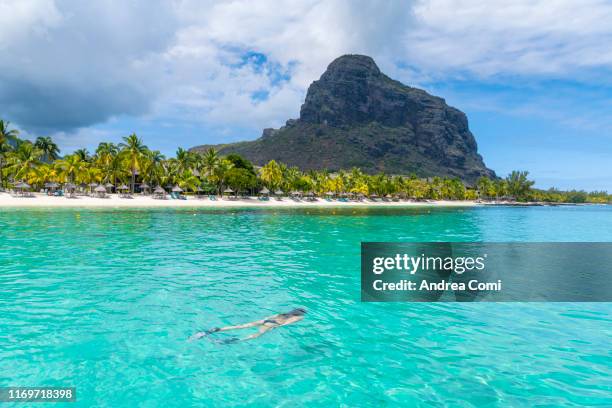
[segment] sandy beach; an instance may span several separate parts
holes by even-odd
[[[258,207],[262,208],[271,207],[360,207],[375,206],[394,207],[441,206],[464,207],[481,205],[473,201],[431,201],[425,202],[403,201],[396,202],[388,201],[377,201],[365,200],[361,202],[349,201],[350,202],[330,201],[320,198],[315,201],[295,200],[286,197],[279,201],[271,197],[269,201],[260,201],[255,197],[233,200],[225,199],[210,200],[206,195],[201,198],[189,197],[185,200],[173,199],[154,199],[150,196],[135,195],[131,198],[121,198],[116,194],[111,194],[104,198],[98,198],[86,196],[79,196],[75,198],[55,197],[40,193],[34,193],[32,197],[15,197],[3,191],[0,195],[0,207],[73,207],[132,208],[181,207]]]

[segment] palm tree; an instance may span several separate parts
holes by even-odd
[[[283,174],[283,178],[282,185],[284,191],[289,191],[300,188],[299,183],[301,177],[301,173],[297,167],[293,167],[289,168],[285,168]]]
[[[177,175],[176,182],[181,188],[185,190],[189,190],[195,192],[197,188],[200,185],[200,181],[190,170],[186,170],[181,173]]]
[[[87,149],[85,148],[80,148],[82,149],[77,149],[73,154],[79,157],[82,161],[86,162],[90,161],[91,157]]]
[[[507,185],[508,193],[518,200],[525,199],[531,188],[534,182],[527,179],[529,173],[526,171],[517,171],[515,170],[510,173],[506,179]]]
[[[76,154],[72,154],[64,157],[63,159],[55,161],[60,170],[60,174],[65,181],[71,182],[75,182],[82,178],[87,169],[87,162],[83,161],[81,157]]]
[[[100,165],[104,167],[108,166],[114,156],[118,155],[118,147],[114,143],[104,142],[100,142],[96,151],[96,162]]]
[[[272,160],[269,162],[260,169],[260,177],[263,182],[266,183],[270,190],[274,191],[280,184],[282,180],[282,173],[281,168],[276,161]]]
[[[494,183],[488,178],[483,176],[477,180],[477,189],[481,198],[491,198],[495,193]]]
[[[177,168],[176,169],[178,173],[182,173],[188,170],[192,170],[195,163],[195,158],[192,152],[190,152],[180,147],[179,147],[176,153],[176,164]]]
[[[58,159],[60,150],[56,143],[53,141],[51,137],[38,137],[35,142],[34,145],[38,148],[43,152],[43,161],[48,163]]]
[[[148,148],[143,143],[141,139],[134,133],[122,139],[124,142],[119,145],[122,150],[121,152],[128,164],[131,172],[131,192],[134,193],[136,173],[138,169],[141,160]]]
[[[210,148],[201,156],[202,160],[201,169],[206,176],[210,176],[214,174],[220,162],[220,158],[217,151],[213,148]]]
[[[35,167],[40,164],[40,159],[42,156],[42,151],[36,147],[31,142],[27,141],[20,144],[16,150],[8,154],[7,161],[7,167],[6,171],[10,174],[12,174],[14,180],[19,180],[28,178]]]
[[[11,142],[16,142],[19,132],[15,129],[9,130],[9,126],[10,122],[6,121],[0,119],[0,189],[4,186],[3,173],[3,166],[6,154],[12,150]]]
[[[46,182],[53,181],[58,181],[58,173],[57,168],[51,165],[43,163],[34,169],[28,179],[28,183],[42,187]]]
[[[117,185],[117,180],[124,180],[130,174],[126,170],[124,164],[123,159],[120,155],[112,156],[111,160],[105,168],[103,182],[109,182],[115,186]]]

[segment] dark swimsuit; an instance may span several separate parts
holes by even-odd
[[[278,326],[281,324],[276,321],[277,320],[271,319],[267,319],[263,321],[263,324],[270,323]]]

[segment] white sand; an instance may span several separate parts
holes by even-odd
[[[167,199],[163,200],[155,199],[149,196],[134,195],[132,199],[119,198],[116,194],[107,195],[107,198],[97,198],[85,196],[78,196],[77,198],[51,197],[41,193],[34,193],[34,197],[14,197],[8,193],[0,193],[0,207],[76,207],[134,208],[163,207],[258,207],[262,208],[269,207],[365,207],[369,206],[384,207],[447,206],[475,206],[480,204],[470,201],[445,201],[413,202],[409,201],[389,202],[366,200],[362,202],[349,202],[329,201],[322,199],[312,202],[304,200],[296,201],[289,198],[283,198],[281,202],[271,197],[269,201],[261,201],[256,198],[232,200],[225,199],[209,200],[207,196],[203,198],[188,197],[187,200]]]

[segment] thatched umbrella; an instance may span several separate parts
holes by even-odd
[[[166,191],[162,187],[158,185],[154,190],[153,193],[153,198],[157,198],[162,199],[165,197]]]
[[[265,187],[259,191],[259,194],[264,195],[268,195],[270,194],[270,190],[267,188]]]
[[[98,188],[98,184],[94,182],[92,182],[87,185],[90,187],[91,191],[92,193],[97,186]]]
[[[106,191],[108,192],[112,192],[112,189],[115,188],[114,184],[113,184],[109,182],[110,183],[107,183],[103,186],[108,190]],[[108,191],[109,190],[110,188],[110,191]]]
[[[106,189],[105,186],[99,185],[94,190],[95,193],[97,197],[102,198],[104,197],[106,193]]]
[[[29,190],[31,187],[30,185],[24,182],[20,182],[15,184],[15,188],[20,190],[21,194],[23,195],[25,192],[25,190]]]
[[[331,191],[329,191],[325,193],[327,196],[333,196],[335,193]]]
[[[55,189],[56,190],[59,186],[60,185],[56,182],[48,182],[44,184],[44,186],[48,191],[47,193],[48,195],[52,195]]]
[[[129,193],[129,188],[127,185],[123,184],[116,188],[120,191],[119,196],[121,198],[130,198]],[[128,193],[125,192],[127,191]]]
[[[229,188],[229,187],[224,190],[223,191],[223,192],[222,197],[223,195],[223,194],[227,194],[229,197],[233,192],[234,194],[234,190],[230,189],[232,188]],[[236,194],[237,196],[237,193]]]
[[[172,188],[172,192],[180,192],[178,193],[185,191],[177,185],[176,185]]]
[[[278,196],[282,196],[284,193],[283,191],[279,189],[280,190],[277,190],[273,193]]]
[[[151,187],[145,182],[144,182],[140,184],[141,193],[145,195],[146,195],[147,191],[149,191]]]

